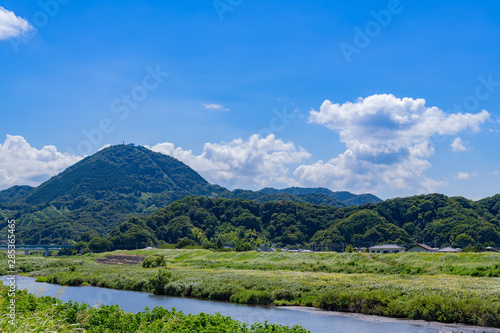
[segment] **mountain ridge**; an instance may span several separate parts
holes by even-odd
[[[304,193],[293,194],[281,192],[270,194],[258,191],[236,190],[230,191],[220,186],[211,184],[194,170],[182,162],[170,156],[155,152],[141,146],[129,145],[116,145],[104,149],[78,162],[35,188],[23,186],[14,187],[0,192],[0,216],[7,218],[16,217],[20,222],[21,237],[27,236],[32,232],[40,235],[34,239],[47,242],[73,238],[92,229],[103,236],[132,215],[146,216],[180,199],[190,196],[203,196],[215,198],[242,199],[250,199],[262,203],[273,201],[288,201],[344,207],[349,206],[330,195],[309,190]],[[0,229],[5,233],[5,225],[0,225]]]

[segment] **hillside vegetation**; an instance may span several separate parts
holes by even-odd
[[[217,185],[210,184],[195,171],[175,158],[155,152],[140,146],[128,145],[117,145],[105,149],[79,162],[35,188],[27,186],[16,186],[0,192],[0,215],[3,219],[0,225],[0,237],[5,232],[6,220],[14,218],[18,220],[19,240],[28,243],[55,243],[68,242],[77,238],[86,232],[95,232],[103,237],[133,215],[146,216],[175,201],[189,196],[198,195],[216,198],[238,198],[251,199],[262,203],[272,201],[285,201],[304,202],[342,207],[366,200],[380,200],[374,196],[367,197],[350,194],[348,204],[337,200],[334,193],[325,189],[303,189],[305,193],[290,194],[288,190],[273,190],[277,193],[270,193],[239,190],[231,191]]]
[[[196,244],[219,243],[235,246],[239,243],[248,243],[255,247],[266,245],[270,242],[288,245],[311,243],[333,247],[340,247],[344,244],[374,245],[378,243],[391,242],[402,244],[423,243],[435,243],[439,245],[464,246],[482,244],[500,244],[500,195],[475,202],[460,197],[452,198],[437,194],[404,198],[399,198],[374,204],[344,208],[289,202],[270,202],[261,204],[255,201],[236,199],[214,199],[203,197],[188,197],[175,202],[148,217],[140,218],[134,217],[122,224],[110,233],[109,238],[117,249],[130,249],[164,242],[174,244],[182,240],[191,240]]]

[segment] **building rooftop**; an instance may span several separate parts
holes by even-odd
[[[369,249],[380,249],[380,250],[384,249],[388,250],[389,249],[396,249],[400,250],[404,248],[394,244],[385,244],[383,245],[379,245],[370,247]]]
[[[436,251],[438,252],[461,252],[462,250],[458,248],[444,247],[446,248],[443,248]]]
[[[418,246],[419,247],[421,247],[427,250],[432,252],[437,251],[433,248],[431,248],[431,247],[424,244],[417,244],[413,246],[409,249],[411,249]]]

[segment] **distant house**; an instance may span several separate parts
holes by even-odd
[[[500,251],[492,247],[487,247],[482,250],[479,252],[487,252],[500,253]]]
[[[427,252],[427,253],[431,252],[436,252],[436,250],[424,244],[416,244],[407,250],[407,252]]]
[[[438,253],[458,253],[462,251],[462,249],[456,248],[447,247],[437,250]]]
[[[391,244],[383,244],[385,245],[380,245],[374,246],[369,248],[369,253],[400,253],[404,251],[404,248],[397,245]]]

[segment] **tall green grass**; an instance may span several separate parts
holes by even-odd
[[[322,309],[380,315],[402,318],[433,320],[496,327],[500,327],[500,279],[496,277],[500,264],[500,254],[414,254],[380,255],[320,253],[305,254],[297,253],[217,253],[204,250],[138,250],[112,253],[135,254],[158,256],[172,275],[162,290],[167,295],[229,301],[246,304],[262,304],[314,306]],[[87,256],[61,259],[39,258],[30,264],[34,270],[29,273],[42,281],[66,285],[92,285],[117,289],[152,291],[150,280],[158,273],[158,268],[143,268],[141,264],[123,266],[99,264],[93,260],[109,254]]]
[[[209,315],[202,313],[195,315],[186,315],[174,309],[168,310],[157,306],[152,310],[147,309],[136,314],[126,313],[117,306],[103,306],[92,308],[85,304],[70,302],[63,304],[60,300],[50,297],[37,297],[24,291],[17,291],[16,296],[16,316],[14,324],[10,323],[9,313],[7,306],[10,300],[7,292],[7,288],[2,285],[0,289],[0,332],[24,333],[33,332],[79,332],[98,333],[109,332],[115,333],[146,332],[150,333],[159,332],[226,332],[231,333],[235,332],[262,333],[272,332],[283,333],[304,333],[308,331],[299,326],[290,327],[267,323],[259,323],[248,325],[219,314]]]

